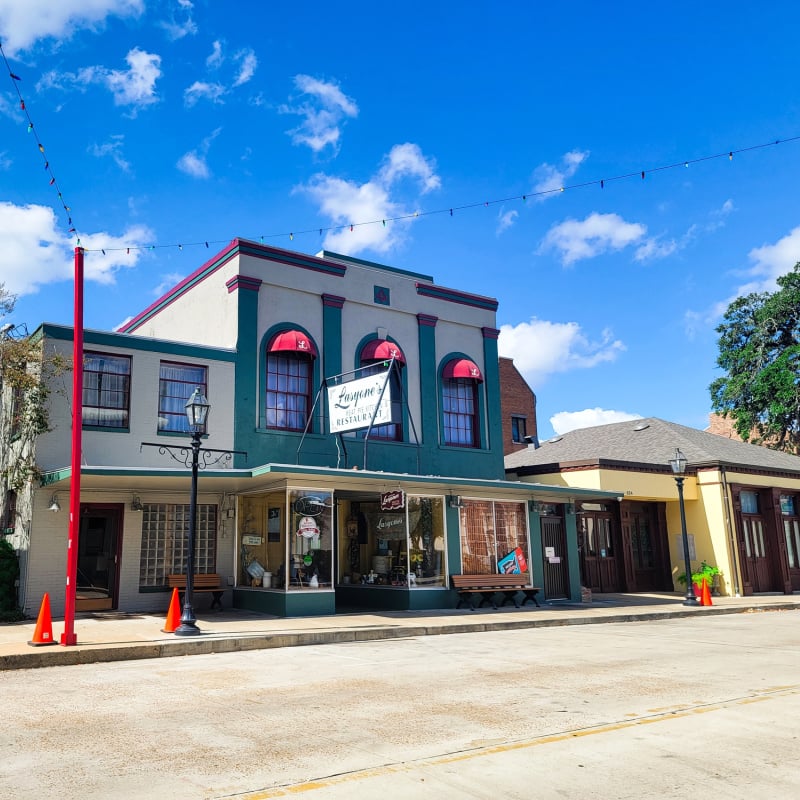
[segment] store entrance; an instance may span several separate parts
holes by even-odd
[[[81,507],[78,545],[76,594],[75,611],[113,610],[117,607],[118,595],[118,573],[122,509],[120,505],[109,506],[85,505]]]

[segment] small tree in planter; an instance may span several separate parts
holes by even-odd
[[[702,561],[700,566],[697,570],[692,572],[691,578],[695,590],[695,594],[699,595],[703,580],[706,580],[710,591],[716,592],[718,588],[718,576],[722,573],[717,567],[709,564],[705,561]],[[682,585],[686,585],[686,576],[685,572],[677,576],[678,582]]]

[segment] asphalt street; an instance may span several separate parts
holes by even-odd
[[[7,717],[0,761],[0,796],[20,798],[199,798],[308,796],[311,800],[334,798],[683,798],[694,795],[795,800],[798,795],[800,716],[800,614],[797,610],[405,638],[0,672],[0,689]]]

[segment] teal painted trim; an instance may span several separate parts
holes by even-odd
[[[429,297],[445,301],[492,311],[496,311],[498,306],[498,301],[493,298],[467,293],[432,285],[421,284],[417,283],[416,288],[417,293],[421,296]]]
[[[341,351],[342,333],[342,307],[337,304],[328,304],[323,301],[322,315],[323,319],[323,340],[322,357],[324,369],[324,374],[326,378],[338,375],[342,372],[342,355]]]
[[[337,277],[343,277],[346,273],[346,267],[340,264],[327,262],[322,259],[297,252],[274,248],[243,240],[238,240],[237,253],[276,262],[333,275]]]
[[[531,568],[532,582],[534,586],[539,587],[544,593],[544,561],[542,544],[541,525],[541,516],[539,512],[528,511],[530,538],[530,542],[529,563]]]
[[[41,475],[40,484],[43,487],[71,478],[71,468],[72,467],[54,471],[46,472]]]
[[[403,398],[400,398],[401,408],[402,442],[407,442],[412,441],[411,433],[409,424],[408,393],[408,386],[407,365],[400,365],[399,371]],[[378,338],[377,334],[368,334],[362,338],[356,347],[353,357],[354,370],[360,367],[360,355],[367,343]],[[392,337],[388,337],[386,341],[390,341],[398,346],[404,355],[405,351],[400,343]],[[380,441],[381,444],[392,444],[392,441],[382,440],[375,440],[375,442],[370,442],[369,446]],[[394,442],[394,444],[399,444],[399,442]]]
[[[425,280],[433,282],[433,277],[403,269],[387,266],[379,263],[340,254],[324,250],[322,252],[323,257],[330,258],[368,267],[390,273],[412,277],[421,280]]]
[[[445,514],[447,557],[447,575],[461,574],[462,570],[461,563],[460,509],[450,507],[445,497]]]
[[[568,575],[570,599],[577,602],[581,602],[581,588],[580,567],[577,532],[577,518],[575,514],[565,513],[565,530],[567,550],[568,570]]]
[[[235,350],[216,348],[199,345],[189,345],[162,339],[156,339],[124,333],[107,332],[84,330],[84,344],[162,353],[168,356],[178,356],[227,362],[234,362],[236,358]],[[47,339],[73,342],[73,328],[69,326],[62,326],[46,323],[40,327]]]
[[[271,338],[277,333],[283,330],[294,329],[302,331],[312,343],[319,356],[312,359],[312,383],[310,395],[310,402],[312,406],[321,388],[321,367],[320,362],[324,354],[321,350],[318,343],[306,328],[293,322],[286,321],[272,325],[263,335],[258,349],[259,379],[259,387],[257,413],[257,429],[293,434],[298,432],[267,428],[265,422],[266,388],[266,370],[267,346]],[[325,431],[325,422],[322,416],[322,403],[320,399],[315,410],[317,417],[313,419],[310,433],[320,433]],[[246,446],[241,449],[249,450]]]
[[[247,291],[238,291],[237,296],[237,338],[234,386],[234,448],[251,454],[253,432],[257,424],[258,392],[258,375],[259,355],[257,330],[258,324],[259,292]],[[234,455],[234,466],[241,467],[245,464],[245,457],[241,455]]]
[[[82,430],[90,432],[119,433],[130,434],[130,428],[126,427],[122,428],[118,427],[104,426],[95,426],[82,422]]]
[[[439,411],[438,417],[440,434],[439,439],[439,445],[441,449],[456,450],[463,452],[479,452],[488,450],[488,440],[486,416],[487,412],[485,395],[486,387],[486,379],[482,382],[477,382],[476,393],[478,404],[478,418],[477,423],[479,440],[476,447],[462,447],[446,444],[444,438],[444,410],[442,396],[444,384],[443,371],[449,361],[462,358],[470,360],[474,360],[471,356],[462,352],[451,352],[442,359],[437,368],[437,376]],[[504,474],[502,456],[501,452],[500,469],[499,474]]]
[[[422,318],[418,317],[419,367],[420,397],[421,436],[421,444],[428,446],[423,449],[423,457],[427,457],[427,452],[436,446],[438,442],[438,431],[439,381],[424,380],[422,376],[431,376],[436,374],[436,329],[435,325],[428,324],[430,318]]]
[[[488,424],[488,439],[485,443],[485,447],[496,456],[496,468],[500,474],[504,474],[503,431],[499,367],[498,342],[496,335],[487,335],[488,330],[484,329],[483,349],[484,363],[484,391],[480,394],[485,397],[486,406],[485,413],[485,418]]]

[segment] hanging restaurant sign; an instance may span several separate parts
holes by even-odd
[[[403,491],[399,489],[387,492],[380,495],[380,507],[382,511],[390,511],[403,509],[405,506],[405,496]]]
[[[330,432],[337,433],[366,428],[393,422],[392,413],[391,393],[387,384],[390,370],[380,373],[333,386],[328,386],[328,408]]]

